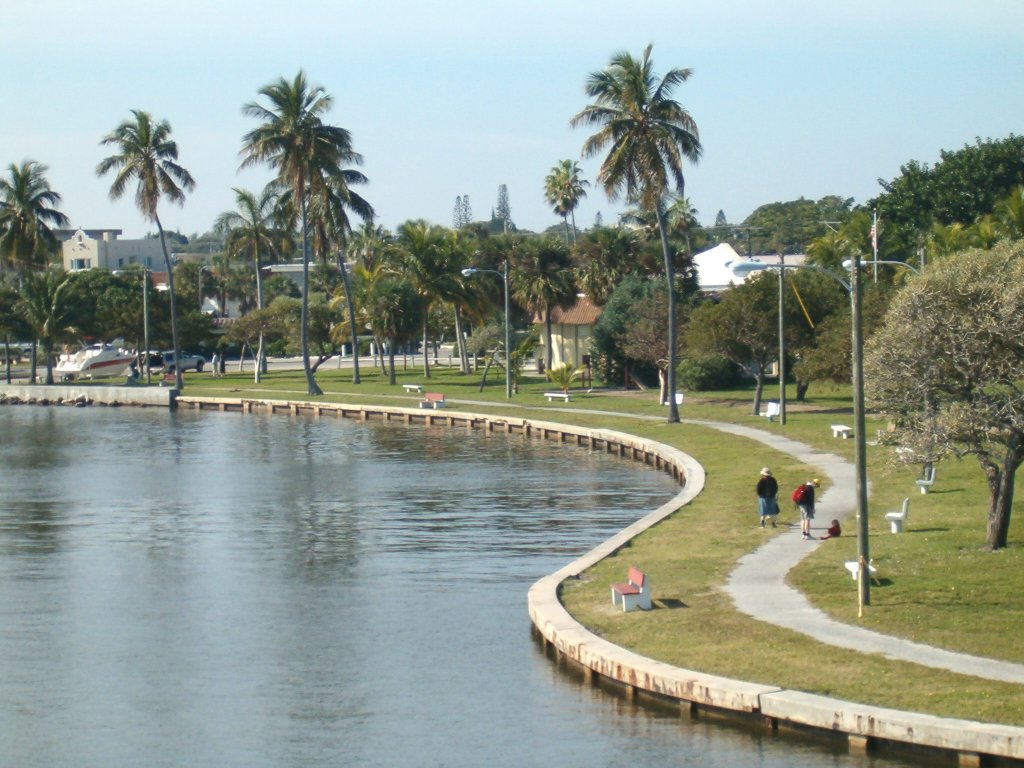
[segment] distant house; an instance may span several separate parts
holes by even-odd
[[[555,308],[552,312],[552,365],[556,367],[566,363],[576,366],[584,365],[584,357],[590,354],[589,346],[594,326],[601,313],[601,309],[594,305],[583,295],[579,295],[574,305],[567,309]],[[535,354],[538,361],[546,359],[543,316],[537,315],[532,321],[540,327],[540,343]]]
[[[94,229],[58,230],[55,234],[61,242],[63,267],[67,271],[79,271],[97,268],[104,268],[112,271],[126,268],[132,265],[138,265],[147,268],[163,264],[163,254],[159,239],[151,238],[123,240],[119,239],[122,229]]]

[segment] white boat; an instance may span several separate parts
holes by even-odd
[[[96,378],[122,376],[134,359],[133,353],[108,344],[97,343],[74,352],[62,353],[59,358],[54,372],[63,380],[71,380],[79,378]]]

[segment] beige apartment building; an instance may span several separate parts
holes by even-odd
[[[127,268],[133,264],[150,269],[163,267],[163,257],[160,242],[158,238],[132,239],[119,240],[122,230],[118,229],[101,229],[95,230],[77,229],[54,232],[61,241],[63,266],[66,271],[78,271],[96,268],[103,268],[113,271]]]

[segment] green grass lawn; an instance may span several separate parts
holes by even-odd
[[[691,454],[707,468],[707,488],[695,501],[562,589],[564,603],[578,620],[606,639],[645,655],[690,669],[878,705],[945,716],[1024,725],[1024,686],[986,681],[827,646],[798,634],[758,622],[736,611],[721,587],[737,559],[798,520],[789,502],[783,503],[780,530],[758,528],[753,488],[761,465],[771,465],[784,493],[817,470],[751,441],[692,424],[668,425],[655,392],[573,391],[572,404],[548,403],[541,394],[549,388],[541,377],[528,378],[509,404],[500,370],[480,392],[479,375],[461,376],[447,368],[435,368],[428,384],[419,368],[402,371],[394,387],[375,369],[363,367],[361,385],[351,385],[351,371],[325,370],[318,374],[324,400],[412,406],[421,398],[403,391],[401,383],[425,383],[425,390],[444,392],[451,408],[542,418],[630,432],[672,445]],[[922,496],[914,482],[921,468],[894,465],[889,447],[868,445],[871,552],[880,582],[871,589],[872,604],[858,620],[856,585],[842,564],[857,553],[853,534],[822,545],[789,576],[814,604],[842,621],[959,651],[1024,663],[1024,645],[1019,638],[1024,622],[1024,530],[1019,513],[1011,524],[1010,548],[994,553],[984,551],[987,492],[979,466],[973,460],[941,462],[932,492]],[[726,421],[772,430],[851,460],[855,441],[832,438],[829,424],[852,419],[849,389],[814,386],[803,404],[789,398],[788,423],[785,427],[751,414],[752,390],[688,395],[681,409],[681,418]],[[274,372],[257,387],[250,373],[213,378],[203,374],[189,376],[186,394],[306,400],[302,372]],[[631,563],[651,574],[657,611],[625,614],[611,608],[607,584],[621,580]],[[883,517],[910,495],[910,515],[904,535],[892,535]],[[867,433],[871,439],[885,421],[869,418]]]

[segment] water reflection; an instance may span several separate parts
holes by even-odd
[[[531,583],[666,499],[675,490],[667,476],[597,453],[505,435],[300,418],[92,409],[0,408],[4,494],[0,526],[0,763],[21,766],[309,766],[562,766],[659,765],[865,766],[872,763],[809,744],[636,708],[592,686],[584,686],[541,655],[528,636],[524,594]]]

